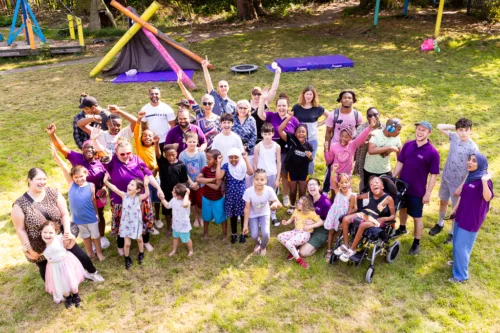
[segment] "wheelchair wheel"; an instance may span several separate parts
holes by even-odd
[[[367,270],[365,277],[365,281],[368,283],[371,283],[373,279],[374,273],[374,268],[371,264]]]
[[[400,251],[400,242],[398,241],[396,241],[393,245],[389,247],[388,252],[387,250],[386,260],[388,263],[392,263],[397,257]]]

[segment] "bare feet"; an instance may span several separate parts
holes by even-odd
[[[209,236],[208,238],[208,234],[203,234],[202,239],[204,240],[208,240]]]
[[[144,245],[145,249],[149,252],[151,252],[155,249],[154,248],[148,241],[148,243],[144,243]]]
[[[227,240],[227,235],[222,235],[221,237],[221,241],[224,242],[228,241]]]
[[[175,250],[171,251],[168,255],[168,256],[172,256],[176,254],[176,251]]]
[[[196,219],[195,218],[193,226],[196,228],[199,227],[199,221]]]
[[[123,248],[118,248],[118,251],[117,249],[119,256],[123,256],[124,255]]]
[[[100,262],[103,262],[101,261],[105,260],[105,256],[102,254],[97,254],[97,256]]]
[[[193,255],[193,251],[189,251],[191,252],[188,252],[188,257],[194,256]]]
[[[266,256],[267,250],[265,247],[264,249],[260,249],[260,255],[262,256]]]
[[[261,248],[260,250],[260,245],[256,245],[254,248],[254,249],[253,253],[257,255],[260,254]]]

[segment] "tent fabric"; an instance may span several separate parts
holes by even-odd
[[[118,58],[114,64],[110,69],[103,71],[103,75],[117,75],[125,72],[131,69],[135,69],[139,72],[151,72],[168,71],[172,69],[153,45],[144,32],[140,30],[134,36],[125,46],[122,50]],[[165,48],[183,70],[200,70],[202,65],[168,44],[162,40],[159,40]]]
[[[139,72],[135,75],[130,77],[123,73],[118,75],[112,82],[116,84],[129,83],[155,82],[173,82],[177,81],[177,73],[173,71],[164,71],[160,72],[151,72],[143,73]],[[185,74],[187,75],[189,79],[192,79],[194,72],[193,70],[184,70]]]

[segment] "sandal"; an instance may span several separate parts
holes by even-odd
[[[290,206],[287,210],[286,212],[287,214],[292,215],[295,209],[295,206]]]
[[[332,254],[332,250],[327,250],[325,254],[324,259],[328,262],[330,261]]]

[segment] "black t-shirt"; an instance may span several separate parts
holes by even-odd
[[[160,185],[163,192],[167,201],[172,200],[172,193],[174,186],[180,183],[185,184],[188,180],[187,168],[183,162],[179,161],[171,165],[163,155],[157,160],[159,169],[160,181]]]
[[[308,173],[308,168],[310,161],[305,152],[310,151],[312,152],[313,148],[307,141],[303,144],[301,144],[297,137],[291,133],[287,133],[287,140],[288,152],[284,163],[287,171],[291,174],[298,177],[305,178]]]
[[[255,119],[257,132],[257,139],[256,144],[257,144],[262,141],[261,129],[263,124],[266,122],[258,116],[258,108],[255,108],[251,107],[251,116]],[[266,104],[265,107],[264,112],[265,112],[269,111],[268,107]]]
[[[302,123],[306,124],[308,131],[308,137],[310,140],[317,139],[318,135],[318,129],[317,123],[319,118],[324,114],[325,110],[321,105],[307,109],[296,103],[292,108],[295,117]]]

